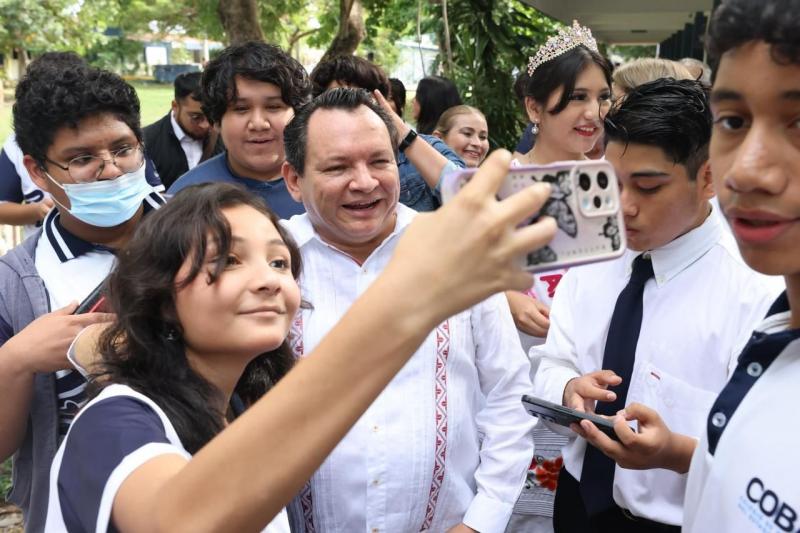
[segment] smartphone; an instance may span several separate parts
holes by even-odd
[[[104,293],[106,280],[103,280],[79,305],[73,313],[74,314],[80,314],[97,312],[102,310],[105,299]]]
[[[543,420],[563,426],[568,427],[574,423],[579,425],[581,420],[589,420],[595,424],[598,429],[616,441],[620,440],[613,428],[613,423],[609,420],[599,415],[579,411],[560,405],[556,404],[531,396],[526,395],[522,397],[523,405],[528,413]]]
[[[547,165],[512,167],[496,196],[502,200],[535,183],[546,182],[551,184],[552,193],[538,214],[522,222],[521,226],[534,223],[542,216],[552,216],[556,221],[559,228],[551,243],[523,257],[525,271],[536,272],[613,259],[622,255],[626,245],[618,182],[613,168],[608,162],[601,160],[559,162]],[[465,169],[445,176],[441,186],[442,199],[446,202],[456,195],[477,169]]]

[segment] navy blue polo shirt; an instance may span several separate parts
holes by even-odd
[[[283,177],[270,181],[261,181],[236,175],[230,168],[227,159],[227,152],[223,152],[199,165],[183,175],[171,185],[167,193],[172,195],[189,186],[203,183],[216,182],[221,182],[237,184],[243,186],[261,197],[278,217],[282,219],[287,219],[296,214],[301,214],[305,212],[303,204],[294,200],[289,193]]]

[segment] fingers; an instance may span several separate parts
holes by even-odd
[[[40,202],[42,203],[50,208],[54,206],[54,202],[51,198],[47,197],[49,198],[45,198]]]
[[[602,384],[608,386],[614,386],[618,385],[622,382],[622,378],[614,373],[612,370],[601,370],[589,374],[598,384]]]
[[[543,302],[539,300],[534,299],[534,304],[539,312],[540,314],[549,319],[549,315],[550,309],[548,305]]]
[[[459,195],[455,198],[470,196],[482,199],[495,196],[497,191],[508,173],[511,161],[511,155],[507,150],[499,149],[491,153],[481,165],[477,172],[461,190]],[[518,219],[520,220],[524,219],[524,216]]]
[[[551,184],[542,182],[529,186],[506,198],[500,202],[503,207],[503,214],[507,222],[516,225],[532,215],[537,214],[545,202],[550,196],[552,189]],[[499,182],[493,190],[491,194],[495,194],[500,184]],[[507,167],[502,178],[509,172]]]
[[[382,94],[379,90],[375,89],[372,93],[373,96],[379,105],[385,110],[389,112],[394,113],[386,100]]]
[[[613,459],[621,454],[624,450],[620,443],[616,442],[600,430],[590,420],[582,420],[580,424],[582,435],[588,442],[596,447]]]
[[[64,316],[72,314],[78,308],[79,304],[77,301],[73,301],[65,306],[52,312],[53,315],[64,315]]]
[[[598,384],[589,376],[585,377],[589,379],[580,378],[575,381],[572,388],[572,392],[582,397],[581,398],[602,401],[614,401],[616,398],[616,394],[612,391],[607,390],[605,384]]]
[[[115,316],[113,313],[104,313],[96,312],[94,313],[89,313],[78,315],[77,314],[75,318],[78,325],[85,326],[98,323],[110,322],[114,320]]]
[[[554,219],[550,217],[544,217],[536,223],[517,229],[511,237],[511,253],[515,256],[522,256],[547,244],[553,239],[557,230],[557,225]],[[529,273],[528,286],[523,288],[530,288],[530,275]]]
[[[614,419],[614,429],[621,443],[626,447],[632,447],[635,445],[639,435],[629,426],[625,417],[621,416],[622,410]]]
[[[657,420],[659,416],[656,411],[641,404],[637,403],[631,403],[623,409],[620,413],[626,420],[637,420],[644,424],[652,423]]]

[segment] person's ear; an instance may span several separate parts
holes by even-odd
[[[525,104],[525,107],[529,120],[534,123],[539,124],[541,121],[542,111],[542,106],[533,98],[527,95],[524,100]]]
[[[302,190],[299,181],[302,177],[298,174],[292,165],[286,161],[283,162],[281,172],[287,187],[287,189],[294,200],[298,202],[303,202]]]
[[[177,101],[173,99],[171,103],[171,107],[172,111],[176,114],[178,113],[178,103]]]
[[[702,197],[706,200],[713,198],[716,194],[713,183],[710,161],[706,160],[699,168],[695,177],[698,182],[698,186],[700,189]]]
[[[44,170],[36,160],[31,156],[26,154],[23,158],[23,164],[35,185],[40,189],[52,194],[51,191],[52,181],[46,177]]]
[[[444,135],[438,130],[434,130],[432,134],[434,136],[440,139],[444,140]]]

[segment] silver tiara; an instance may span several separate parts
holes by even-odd
[[[528,69],[529,77],[542,64],[559,56],[580,45],[583,45],[594,52],[598,52],[597,42],[594,38],[590,29],[582,26],[574,19],[572,26],[559,30],[558,34],[549,38],[543,46],[539,48],[535,56],[529,58]]]

